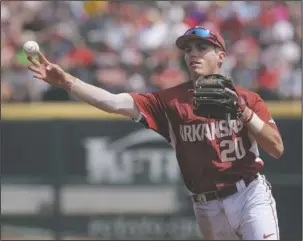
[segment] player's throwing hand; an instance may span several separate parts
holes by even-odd
[[[66,89],[69,89],[71,80],[69,80],[68,75],[61,67],[57,65],[52,63],[39,51],[37,54],[39,57],[39,61],[33,58],[32,56],[28,56],[27,59],[33,64],[28,67],[29,71],[30,70],[34,73],[33,77],[44,81],[52,85]]]

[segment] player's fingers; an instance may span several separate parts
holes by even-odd
[[[225,88],[225,91],[228,93],[236,100],[238,99],[238,96],[236,92],[228,88]]]
[[[31,56],[28,56],[27,59],[35,66],[39,67],[40,65],[39,61],[35,59]]]
[[[40,67],[40,65],[39,61],[38,61],[31,56],[29,56],[27,57],[28,61],[29,61],[34,65],[38,67],[39,65]]]
[[[28,69],[38,74],[41,74],[41,70],[38,68],[32,65],[27,67],[29,68]]]
[[[44,65],[49,65],[50,63],[44,55],[45,54],[42,54],[39,50],[38,53],[37,53],[39,57],[41,63],[46,64]]]
[[[34,74],[33,77],[40,80],[44,80],[45,82],[45,80],[41,74]]]

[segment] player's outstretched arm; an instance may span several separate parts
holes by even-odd
[[[28,60],[33,64],[28,67],[34,74],[33,76],[38,79],[42,80],[54,86],[60,87],[64,89],[85,102],[102,110],[110,113],[114,113],[124,115],[136,119],[139,117],[140,113],[134,101],[131,96],[127,93],[113,94],[105,90],[86,83],[75,77],[67,73],[59,66],[50,62],[41,52],[38,51],[39,61],[28,55]]]

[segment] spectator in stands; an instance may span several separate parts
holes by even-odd
[[[68,71],[82,79],[116,93],[123,91],[148,91],[161,88],[166,88],[183,82],[187,75],[182,58],[182,54],[174,45],[174,40],[188,28],[198,25],[202,25],[219,30],[226,39],[228,53],[223,68],[224,74],[230,75],[238,85],[255,90],[266,100],[289,99],[301,99],[302,53],[301,49],[302,35],[301,30],[302,18],[300,2],[228,1],[223,2],[219,1],[209,2],[205,1],[147,2],[130,2],[60,1],[55,2],[43,1],[1,1],[1,71],[3,92],[1,96],[2,102],[47,101],[75,101],[68,94],[32,78],[26,68],[28,64],[21,48],[26,39],[37,40],[44,52]]]

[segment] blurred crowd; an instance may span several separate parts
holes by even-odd
[[[302,27],[301,2],[297,1],[288,2],[276,1],[165,1],[123,2],[91,1],[1,1],[1,102],[73,101],[78,101],[64,91],[33,78],[31,73],[27,70],[28,62],[21,46],[28,40],[34,40],[38,42],[43,53],[52,61],[58,64],[64,69],[82,80],[115,93],[135,91],[140,92],[152,91],[176,85],[187,80],[187,73],[183,59],[183,54],[175,47],[175,39],[189,28],[200,25],[219,31],[226,40],[227,50],[227,58],[223,65],[222,73],[231,76],[236,84],[257,92],[266,100],[301,99],[302,54]]]

